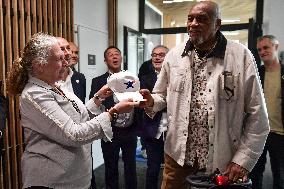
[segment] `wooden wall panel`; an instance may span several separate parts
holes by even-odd
[[[42,0],[36,0],[36,5],[37,9],[36,7],[37,13],[37,31],[39,32],[43,32],[43,22],[42,24],[43,20],[42,7]]]
[[[0,46],[3,47],[4,45],[4,33],[3,26],[4,28],[3,17],[3,13],[4,15],[3,9],[3,5],[2,0],[0,0]],[[1,62],[5,62],[4,53],[4,48],[0,48],[0,63],[1,65],[0,70],[0,79],[2,82],[5,77],[5,64],[1,64],[2,63]]]
[[[53,0],[52,10],[53,20],[53,34],[56,36],[60,35],[58,33],[58,14],[57,10],[58,10],[57,6],[58,6],[57,0]]]
[[[62,36],[68,36],[66,35],[67,33],[66,15],[66,0],[61,0],[62,3],[61,8],[62,23]]]
[[[32,17],[31,15],[32,20],[31,18],[32,22],[32,26],[31,28],[32,34],[37,33],[38,29],[37,28],[37,2],[36,4],[37,0],[31,0],[31,11]]]
[[[0,0],[0,46],[3,47],[4,47],[4,27],[4,14],[3,7],[5,6],[2,0]],[[5,79],[6,65],[4,64],[5,60],[4,52],[5,54],[4,48],[0,48],[0,80],[4,82],[4,87],[5,85]],[[0,188],[4,188],[4,176],[8,174],[6,174],[5,164],[4,157],[3,160],[0,161]],[[3,151],[3,154],[6,155],[6,151]],[[5,87],[4,89],[2,88],[5,92]],[[8,158],[6,157],[5,157],[6,159]]]
[[[31,4],[31,0],[25,0],[24,9],[25,9],[24,12],[25,20],[24,18],[25,26],[25,40],[30,38],[32,30],[32,24],[31,26],[32,20]]]
[[[41,32],[45,32],[57,36],[61,36],[73,41],[73,0],[0,0],[0,80],[4,82],[3,91],[6,96],[6,78],[8,70],[12,67],[13,62],[20,54],[26,43],[34,33]],[[18,189],[22,188],[21,171],[21,159],[24,148],[23,133],[23,129],[20,124],[19,107],[19,100],[17,97],[9,96],[9,117],[4,135],[4,150],[2,148],[3,156],[0,160],[0,189]]]
[[[48,11],[47,9],[48,15],[48,33],[51,33],[49,34],[53,33],[53,14],[52,10],[53,6],[53,1],[51,0],[48,1],[48,8],[47,6]]]
[[[71,11],[70,6],[70,1],[66,1],[66,16],[65,20],[66,22],[66,37],[69,42],[71,38],[71,29],[70,31],[69,26],[71,25],[71,21],[69,18],[67,21],[66,17],[67,18],[69,17],[70,18]]]
[[[58,11],[57,15],[58,29],[57,36],[62,36],[62,2],[61,4],[62,0],[58,0],[57,3],[58,1],[57,8],[57,13]]]
[[[112,45],[117,46],[117,14],[117,6],[118,0],[108,0],[108,23],[109,33],[108,38],[110,47]]]
[[[42,14],[43,20],[42,18],[43,24],[42,22],[43,26],[43,31],[44,33],[48,33],[48,12],[47,7],[48,9],[48,4],[47,0],[42,0]]]
[[[12,54],[12,60],[8,62],[9,67],[12,67],[12,62],[15,58],[19,57],[19,36],[18,13],[18,1],[16,0],[12,0],[11,5],[12,9],[11,10],[11,16],[12,14],[11,20],[12,24],[11,25],[11,30],[12,34],[11,39],[12,48],[8,50],[11,50],[11,52],[6,52]],[[17,113],[16,115],[15,111],[11,117],[10,121],[14,123],[12,125],[10,128],[10,132],[11,142],[9,147],[11,152],[11,170],[12,175],[18,175],[19,170],[18,169],[18,165],[16,149],[17,143]],[[12,178],[12,188],[17,188],[19,187],[19,183],[17,177],[17,176],[13,177]],[[16,103],[16,99],[14,98],[10,98],[10,104],[12,108],[13,106],[13,110],[17,110]]]

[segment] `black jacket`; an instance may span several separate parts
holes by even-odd
[[[164,110],[157,112],[153,118],[151,118],[146,114],[144,110],[139,110],[137,117],[138,127],[137,132],[138,130],[138,135],[145,138],[155,138],[159,127],[162,116],[162,113],[166,111],[166,107]],[[139,76],[140,84],[140,88],[143,89],[148,89],[151,93],[157,80],[157,75],[151,63],[148,67],[147,73],[145,72]]]
[[[4,146],[3,139],[4,138],[3,135],[5,128],[6,124],[6,120],[8,112],[8,102],[6,98],[5,98],[3,94],[0,93],[0,157],[1,157],[3,146]]]
[[[73,74],[71,78],[71,81],[74,93],[83,103],[85,103],[86,93],[86,80],[84,74],[77,72],[79,71],[73,70]]]

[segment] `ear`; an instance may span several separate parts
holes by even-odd
[[[32,64],[33,72],[36,73],[42,73],[44,69],[42,64],[39,64],[38,61],[34,60],[33,59]]]
[[[277,44],[275,44],[275,48],[278,52],[278,49],[279,45]]]
[[[216,28],[219,30],[221,26],[221,19],[217,18],[215,24],[216,24]]]

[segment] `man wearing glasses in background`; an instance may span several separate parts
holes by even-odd
[[[142,120],[138,122],[141,124],[138,131],[141,138],[142,138],[147,155],[147,163],[146,182],[145,189],[158,189],[158,178],[160,170],[161,165],[164,160],[164,147],[165,133],[167,129],[167,121],[166,108],[161,111],[157,113],[153,119],[148,117],[144,111],[138,114]],[[152,57],[148,72],[140,75],[139,79],[140,81],[141,89],[148,89],[151,93],[156,82],[158,76],[161,70],[164,59],[168,51],[168,47],[161,45],[157,45],[152,51]]]

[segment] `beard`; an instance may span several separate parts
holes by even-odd
[[[194,45],[194,46],[198,46],[205,42],[205,39],[201,36],[197,36],[199,37],[191,37],[190,40]]]

